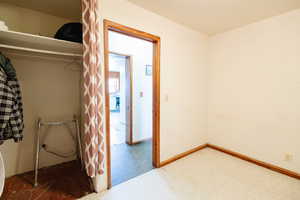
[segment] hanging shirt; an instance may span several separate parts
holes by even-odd
[[[21,141],[23,137],[22,133],[24,128],[23,115],[23,111],[22,104],[20,87],[16,75],[15,70],[10,62],[11,61],[0,52],[0,141],[3,140],[14,139],[15,143]]]

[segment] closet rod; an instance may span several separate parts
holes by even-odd
[[[65,121],[53,122],[40,122],[40,125],[45,126],[57,126],[64,125],[70,123],[76,122],[75,118],[74,120]]]
[[[0,44],[0,47],[3,48],[12,49],[16,50],[32,52],[36,53],[40,53],[54,55],[63,56],[78,57],[82,57],[82,54],[78,54],[70,53],[60,52],[45,50],[36,49],[23,47],[13,46],[12,45]]]
[[[78,61],[78,64],[82,65],[82,56],[81,58],[75,57],[69,57],[63,56],[65,57],[59,56],[49,56],[46,54],[34,54],[29,52],[27,53],[21,52],[21,53],[14,50],[8,50],[8,48],[6,52],[5,50],[5,54],[9,56],[17,56],[29,58],[35,58],[40,59],[53,60],[67,62],[73,61]]]

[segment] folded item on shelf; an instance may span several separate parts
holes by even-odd
[[[5,22],[0,20],[0,30],[5,31],[9,30],[8,29],[8,28],[5,23]]]

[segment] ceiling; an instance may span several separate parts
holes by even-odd
[[[174,21],[204,33],[211,35],[232,29],[270,17],[275,16],[294,9],[300,8],[300,0],[127,0],[133,3],[148,10],[152,11],[158,14],[166,17]]]
[[[6,3],[21,7],[30,9],[43,12],[52,15],[75,20],[80,20],[81,18],[81,0],[46,0],[48,1],[42,0],[0,0],[1,3]]]
[[[152,11],[160,15],[201,32],[211,35],[222,32],[277,15],[295,9],[300,8],[300,0],[127,0],[133,3],[148,10]],[[80,20],[81,16],[81,0],[0,0],[2,2],[47,13],[53,15],[71,19],[74,20]]]

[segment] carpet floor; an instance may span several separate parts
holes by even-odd
[[[118,200],[122,199],[139,200],[219,200],[300,200],[300,181],[296,179],[258,166],[220,152],[210,149],[204,149],[159,169],[155,169],[147,173],[130,180],[129,181],[118,185],[109,190],[99,194],[94,193],[83,198],[85,200]]]

